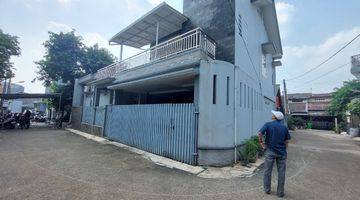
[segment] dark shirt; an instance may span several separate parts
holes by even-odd
[[[286,149],[286,145],[285,141],[290,139],[291,137],[289,133],[288,129],[281,121],[275,120],[274,121],[265,123],[263,127],[259,130],[264,137],[265,135],[265,143],[267,147],[267,148],[280,155],[285,156],[287,155]]]

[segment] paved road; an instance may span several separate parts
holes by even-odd
[[[275,195],[264,195],[261,186],[262,171],[249,178],[236,178],[228,180],[218,179],[204,179],[180,171],[158,166],[138,155],[114,146],[100,144],[62,130],[39,129],[4,131],[0,131],[0,199],[276,199]],[[360,142],[349,139],[343,136],[330,134],[320,131],[299,131],[292,134],[294,139],[289,149],[286,191],[286,199],[360,199]]]

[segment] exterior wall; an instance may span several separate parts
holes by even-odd
[[[201,165],[224,165],[232,163],[234,159],[234,84],[234,66],[230,63],[222,61],[202,61],[200,66],[199,87],[199,98],[198,102],[199,106],[199,114],[198,155],[198,163]],[[213,101],[213,85],[214,75],[216,75],[216,101],[214,105]],[[227,104],[227,77],[229,78],[228,105]]]
[[[234,39],[235,26],[234,21],[235,20],[232,9],[228,0],[224,1],[214,0],[183,0],[183,12],[190,20],[189,24],[185,24],[185,29],[190,30],[193,28],[198,27],[202,28],[207,35],[214,39],[217,45],[216,59],[226,61],[234,64],[234,54],[235,50]],[[232,1],[231,6],[234,6],[234,1]]]
[[[240,32],[239,27],[235,28],[235,49],[236,83],[236,122],[236,129],[237,135],[236,144],[238,145],[246,139],[253,135],[255,135],[264,122],[271,120],[270,110],[275,109],[275,87],[276,89],[275,80],[275,69],[272,65],[272,54],[263,55],[261,45],[269,41],[262,17],[261,10],[251,4],[251,1],[236,0],[235,7],[235,14],[238,23],[241,23],[241,35]],[[246,48],[248,49],[251,59],[249,57]],[[246,84],[246,90],[244,87]]]
[[[73,100],[72,105],[73,107],[77,107],[82,106],[83,94],[83,86],[79,83],[79,79],[75,79],[73,95]]]
[[[71,124],[72,128],[79,130],[81,129],[81,125],[82,113],[82,107],[73,107],[72,109]]]
[[[155,75],[188,68],[192,67],[198,63],[199,63],[201,59],[208,59],[200,49],[194,49],[196,50],[186,52],[182,54],[178,55],[170,56],[169,58],[165,59],[149,64],[133,68],[123,71],[116,76],[114,83],[118,83],[123,82],[149,77]]]

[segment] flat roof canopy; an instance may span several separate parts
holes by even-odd
[[[181,30],[183,23],[188,20],[188,18],[164,2],[159,5],[127,27],[121,31],[111,38],[109,42],[133,47],[140,48],[146,45],[156,42],[156,38],[157,28],[156,26],[159,22],[159,33],[158,37],[161,38],[166,36],[177,31]]]
[[[30,98],[28,99],[35,98],[56,98],[61,97],[61,94],[59,93],[53,93],[47,94],[39,93],[35,93],[29,94],[31,93],[26,93],[6,94],[1,93],[0,96],[0,98],[5,99],[17,99]]]

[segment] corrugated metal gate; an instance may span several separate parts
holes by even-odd
[[[150,105],[113,105],[107,107],[105,127],[105,137],[132,146],[160,155],[189,164],[196,165],[197,135],[197,119],[194,104],[152,104]]]
[[[93,107],[85,106],[83,108],[82,118],[82,122],[90,125],[94,125],[96,126],[103,127],[105,118],[106,106]]]

